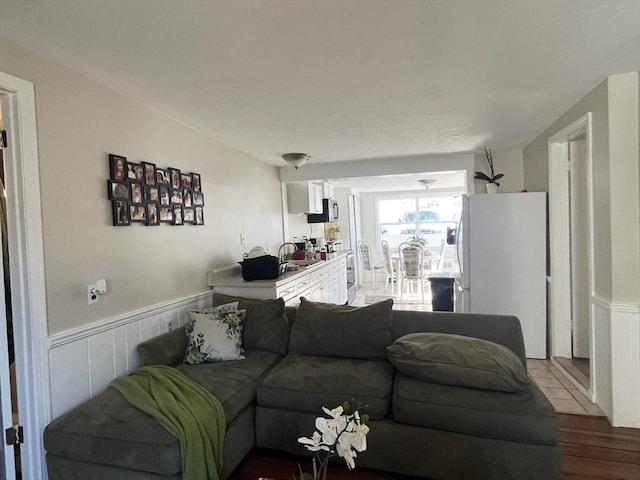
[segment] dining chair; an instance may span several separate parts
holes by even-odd
[[[367,240],[360,240],[358,243],[358,247],[360,255],[360,259],[363,272],[368,272],[371,276],[371,281],[374,291],[376,287],[376,272],[381,271],[385,268],[383,265],[379,265],[374,262],[373,253],[371,243]]]
[[[410,242],[403,242],[398,247],[402,280],[402,287],[400,290],[400,297],[402,300],[406,287],[411,293],[413,290],[413,285],[419,286],[422,298],[422,303],[424,303],[425,277],[423,247]]]
[[[389,290],[389,285],[391,285],[391,294],[394,295],[396,280],[397,282],[396,273],[394,267],[394,263],[392,259],[389,244],[386,240],[381,240],[381,246],[384,263],[386,274],[386,280],[385,292]]]

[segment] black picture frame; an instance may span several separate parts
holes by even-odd
[[[170,190],[168,185],[163,184],[158,187],[159,189],[159,202],[161,206],[170,206],[171,204],[171,197]]]
[[[194,192],[201,192],[201,175],[197,173],[191,173],[192,179],[192,188]]]
[[[170,167],[169,169],[168,167],[171,188],[174,189],[179,189],[181,186],[181,172],[179,169]]]
[[[183,201],[183,205],[185,208],[189,208],[193,207],[193,193],[192,189],[188,188],[184,188],[183,191],[182,195]]]
[[[123,182],[127,180],[127,162],[126,157],[114,154],[108,154],[109,159],[110,177],[113,181]]]
[[[146,224],[150,226],[157,226],[160,224],[159,219],[158,203],[147,203],[146,206],[147,213],[147,217]]]
[[[194,208],[195,214],[194,225],[204,225],[204,218],[203,207],[196,207]]]
[[[130,203],[137,205],[144,203],[144,191],[142,183],[138,181],[131,181],[130,184]]]
[[[129,184],[125,182],[118,182],[111,180],[107,180],[108,198],[111,200],[129,200],[130,193]]]
[[[144,185],[156,185],[156,166],[154,163],[146,162],[142,162],[143,171],[144,175],[143,181]]]
[[[142,164],[140,163],[127,162],[127,180],[132,181],[137,181],[142,182],[144,178],[144,172]]]
[[[194,208],[190,208],[186,207],[184,208],[183,209],[183,220],[185,224],[194,224],[195,222],[195,212]]]
[[[192,176],[189,172],[189,174],[181,173],[181,187],[184,188],[192,188]]]
[[[193,206],[204,206],[204,196],[202,192],[195,192],[194,190],[193,195]]]
[[[129,209],[128,202],[125,200],[112,200],[113,226],[130,226]]]
[[[129,204],[129,217],[131,222],[145,222],[146,224],[147,218],[147,212],[145,204]]]
[[[172,189],[171,192],[171,204],[175,205],[179,205],[182,206],[183,204],[183,193],[181,189]]]
[[[159,205],[158,212],[159,222],[164,223],[173,223],[173,210],[171,206],[167,206]]]
[[[159,186],[155,185],[151,185],[153,186],[145,186],[144,191],[144,198],[146,202],[154,203],[158,203],[160,198],[159,193]]]
[[[156,184],[160,185],[161,184],[170,184],[169,174],[166,168],[158,168],[156,165]]]
[[[183,209],[181,205],[174,205],[173,207],[172,205],[173,215],[173,225],[184,225],[184,220]]]

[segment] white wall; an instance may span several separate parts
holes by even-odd
[[[239,261],[245,248],[240,243],[240,233],[246,234],[247,246],[260,244],[273,251],[282,241],[282,213],[277,169],[218,142],[109,89],[97,82],[3,39],[0,43],[0,70],[34,83],[38,127],[48,321],[50,333],[58,333],[149,306],[208,290],[206,272],[210,269]],[[162,225],[155,227],[136,225],[124,228],[111,226],[111,202],[107,199],[108,153],[122,154],[132,161],[150,161],[161,167],[170,166],[201,174],[205,205],[203,227]],[[97,305],[87,306],[86,285],[104,277],[110,289]]]
[[[640,427],[640,301],[640,197],[640,103],[639,96],[640,85],[638,71],[609,77],[597,86],[526,147],[523,152],[524,164],[524,185],[530,190],[548,190],[548,139],[589,112],[592,114],[593,199],[594,259],[594,283],[591,298],[594,337],[592,354],[595,360],[596,401],[616,426]]]

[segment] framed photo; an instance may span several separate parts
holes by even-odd
[[[191,188],[192,186],[192,178],[191,174],[187,174],[181,173],[181,186],[185,188]]]
[[[129,205],[129,217],[132,222],[146,222],[147,218],[147,211],[145,205]]]
[[[160,222],[164,222],[173,223],[173,211],[171,207],[167,206],[159,206],[159,220]]]
[[[144,177],[143,166],[139,163],[135,163],[127,162],[127,179],[134,181],[142,181]]]
[[[191,174],[192,178],[192,188],[194,192],[201,192],[201,178],[200,174],[194,173]]]
[[[187,208],[186,205],[184,209],[183,207],[183,219],[184,223],[188,223],[192,224],[195,223],[195,212],[193,208]]]
[[[113,154],[109,154],[110,178],[115,181],[119,181],[121,182],[126,180],[127,164],[126,157],[121,156]]]
[[[108,190],[108,198],[112,200],[129,200],[129,184],[122,182],[118,182],[111,180],[107,180]]]
[[[163,168],[157,168],[156,166],[156,183],[159,184],[170,184],[169,174],[167,170]]]
[[[204,225],[203,208],[201,207],[196,207],[194,208],[195,212],[195,219],[194,224],[197,225]]]
[[[181,185],[181,173],[179,169],[173,168],[169,168],[169,175],[171,188],[175,189],[179,189]]]
[[[182,206],[173,206],[173,225],[184,225],[183,209]]]
[[[125,200],[113,200],[112,204],[113,214],[113,226],[130,226],[129,214],[128,209],[128,202]]]
[[[156,165],[152,163],[146,162],[142,162],[143,169],[144,173],[144,185],[156,185]]]
[[[159,220],[158,203],[147,203],[146,207],[147,211],[147,221],[146,225],[155,226],[159,225]]]
[[[144,196],[146,202],[158,203],[159,201],[159,187],[157,186],[146,186],[145,188],[145,192]]]
[[[173,204],[177,204],[182,205],[183,203],[183,198],[182,191],[179,189],[175,189],[171,191],[171,203]]]
[[[144,199],[143,198],[143,190],[142,183],[137,181],[132,181],[130,184],[131,193],[130,202],[133,204],[142,204]]]
[[[158,186],[159,194],[159,201],[160,205],[165,206],[169,206],[171,203],[169,185],[163,185],[165,184]]]
[[[193,194],[191,189],[187,188],[186,188],[184,189],[183,190],[183,204],[185,208],[189,208],[193,206],[192,197],[193,199]]]
[[[196,206],[204,206],[204,197],[202,193],[203,192],[198,192],[194,191],[193,194],[193,205]]]

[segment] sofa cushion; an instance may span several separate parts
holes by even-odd
[[[284,299],[253,299],[230,296],[214,292],[213,299],[213,306],[234,302],[238,302],[238,308],[246,311],[243,332],[243,348],[248,349],[256,349],[270,351],[282,355],[286,355],[289,341],[289,326],[287,317],[285,313]]]
[[[517,356],[506,347],[486,340],[457,335],[437,333],[415,333],[402,336],[386,349],[391,363],[403,373],[414,378],[443,384],[507,392],[521,391],[530,383],[523,365]]]
[[[157,336],[150,339],[137,345],[136,349],[143,365],[163,365],[174,366],[182,363],[187,346],[188,340],[184,326]]]
[[[291,331],[289,353],[304,355],[368,359],[387,359],[385,348],[391,343],[392,299],[361,307],[355,307],[315,302],[302,298]]]
[[[371,360],[324,357],[289,354],[266,377],[258,390],[258,404],[262,406],[290,410],[315,413],[322,412],[322,407],[333,408],[341,404],[346,400],[360,401],[365,407],[361,409],[373,419],[380,419],[389,412],[394,371],[392,366],[387,362]]]
[[[127,402],[123,396],[114,389],[108,389],[53,421],[44,431],[44,444],[48,454],[69,459],[164,475],[175,475],[182,471],[179,441],[172,436],[152,417],[138,410]],[[280,356],[271,352],[251,351],[246,353],[246,359],[219,363],[210,363],[195,365],[181,365],[177,368],[183,373],[198,382],[217,397],[223,405],[228,424],[254,402],[258,384]]]
[[[395,379],[393,397],[393,418],[400,422],[481,437],[543,445],[555,445],[558,428],[555,412],[552,406],[540,390],[532,383],[519,392],[512,393],[475,389],[432,383],[410,377],[398,372]]]
[[[198,364],[206,362],[218,362],[232,360],[243,359],[242,350],[242,324],[247,311],[238,309],[238,301],[200,310],[189,310],[190,321],[185,328],[188,336],[188,344],[185,352],[184,363],[191,364]]]

